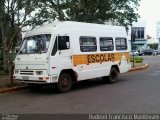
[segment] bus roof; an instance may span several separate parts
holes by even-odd
[[[96,32],[101,31],[105,31],[105,33],[108,32],[110,33],[112,30],[112,32],[121,34],[126,35],[126,32],[125,27],[121,26],[106,25],[102,24],[85,23],[81,22],[66,21],[62,22],[59,22],[55,24],[53,23],[41,26],[39,26],[30,31],[31,32],[26,33],[25,37],[34,35],[39,34],[52,34],[54,30],[55,31],[59,31],[57,32],[63,31],[67,31],[65,32],[77,30],[84,31],[82,30],[88,31],[86,30],[90,31],[94,31]]]

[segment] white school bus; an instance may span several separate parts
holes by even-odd
[[[98,78],[102,78],[106,82],[112,83],[117,81],[118,73],[124,73],[128,71],[131,66],[129,60],[129,54],[127,36],[125,28],[121,26],[112,26],[96,24],[65,21],[67,22],[61,22],[55,25],[51,24],[39,27],[36,28],[26,34],[21,48],[15,59],[15,63],[14,78],[18,81],[27,83],[29,87],[33,89],[37,89],[37,86],[45,84],[56,83],[57,87],[60,92],[65,92],[70,90],[74,82],[76,82],[88,79]]]

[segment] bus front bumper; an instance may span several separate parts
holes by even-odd
[[[51,76],[53,77],[47,76],[28,76],[14,75],[14,79],[19,82],[30,83],[45,84],[52,83],[56,83],[57,81],[57,76]]]

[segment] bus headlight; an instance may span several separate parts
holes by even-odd
[[[36,75],[43,75],[43,71],[36,71]]]

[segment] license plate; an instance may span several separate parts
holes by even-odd
[[[22,80],[29,80],[29,77],[28,76],[24,76],[23,75]]]

